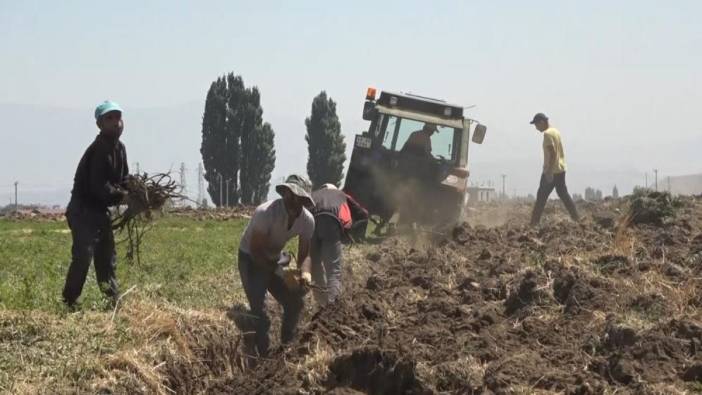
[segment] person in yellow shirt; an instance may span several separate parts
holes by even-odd
[[[548,199],[554,188],[574,221],[578,221],[579,217],[574,203],[567,189],[565,179],[566,167],[564,151],[562,145],[560,132],[555,128],[550,126],[548,117],[542,113],[537,113],[531,122],[544,137],[543,141],[544,161],[543,170],[531,219],[531,226],[538,225]]]

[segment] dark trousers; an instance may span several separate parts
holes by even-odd
[[[116,261],[115,243],[109,213],[83,207],[73,207],[69,206],[67,213],[67,220],[72,236],[72,259],[69,267],[63,292],[63,299],[66,304],[73,305],[80,295],[88,272],[91,261],[93,261],[98,284],[102,292],[109,297],[114,298],[118,296],[118,286],[115,275]]]
[[[281,342],[286,343],[292,340],[304,305],[303,294],[299,292],[293,292],[286,286],[283,279],[274,273],[274,267],[265,267],[254,262],[251,256],[240,250],[238,254],[238,264],[241,281],[249,304],[251,316],[254,322],[253,342],[246,342],[255,344],[258,355],[263,356],[267,355],[270,343],[269,337],[270,321],[265,310],[265,296],[268,291],[283,308],[283,315],[281,327]],[[251,337],[250,333],[247,337]]]
[[[315,230],[312,238],[310,251],[311,265],[311,273],[314,284],[320,288],[313,288],[313,294],[315,299],[320,306],[325,306],[334,302],[340,295],[342,291],[342,285],[341,281],[342,273],[342,229],[338,220],[330,215],[319,215],[315,217]]]
[[[547,181],[545,176],[542,174],[535,204],[533,209],[531,221],[532,226],[538,225],[548,199],[550,194],[555,188],[558,195],[568,211],[572,219],[576,221],[579,219],[575,205],[567,189],[565,178],[565,172],[562,173],[554,174],[552,182]]]
[[[366,235],[368,223],[368,218],[361,218],[359,219],[354,219],[351,227],[346,234],[342,234],[342,242],[346,244],[350,242],[362,242],[366,240]]]

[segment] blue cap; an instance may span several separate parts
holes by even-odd
[[[112,111],[119,111],[121,114],[123,111],[118,103],[111,101],[107,100],[102,103],[96,107],[95,112],[95,119],[98,120],[102,116]]]

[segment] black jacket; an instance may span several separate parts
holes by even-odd
[[[119,203],[122,197],[119,186],[126,178],[129,172],[125,145],[116,138],[113,138],[100,133],[84,153],[78,165],[74,179],[74,184],[72,192],[70,207],[86,207],[100,210],[104,210]]]

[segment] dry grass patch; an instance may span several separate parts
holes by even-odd
[[[0,391],[8,393],[44,393],[48,390],[59,393],[112,391],[116,392],[168,394],[178,390],[171,387],[187,385],[198,376],[213,379],[230,377],[239,372],[238,340],[240,335],[231,322],[220,311],[198,312],[178,309],[172,306],[152,304],[142,299],[128,300],[115,316],[111,311],[97,312],[81,312],[59,315],[41,312],[20,313],[0,310],[0,384]],[[191,372],[192,378],[180,376],[185,371]]]
[[[322,387],[327,378],[330,371],[329,367],[336,355],[329,345],[324,344],[316,337],[316,341],[309,343],[314,345],[305,358],[294,366],[295,375],[303,375],[303,381],[312,388],[318,387]]]

